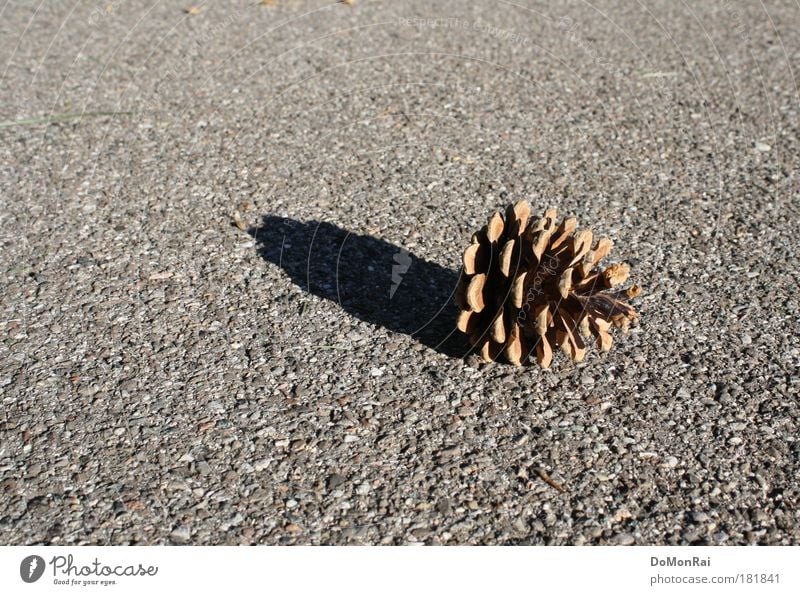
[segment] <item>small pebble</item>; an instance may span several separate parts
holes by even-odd
[[[180,543],[184,543],[188,541],[191,536],[190,529],[185,526],[180,526],[172,531],[170,534],[170,538],[174,541]]]

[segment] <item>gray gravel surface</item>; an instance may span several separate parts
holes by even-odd
[[[800,459],[798,245],[800,139],[796,66],[800,61],[800,7],[791,1],[408,2],[198,1],[199,14],[189,15],[178,1],[110,0],[106,3],[4,2],[0,7],[0,272],[0,542],[7,544],[800,544]],[[452,297],[463,247],[494,210],[524,197],[539,211],[551,205],[616,241],[612,260],[631,262],[642,322],[603,355],[594,350],[577,366],[559,355],[550,370],[481,364],[454,334]]]

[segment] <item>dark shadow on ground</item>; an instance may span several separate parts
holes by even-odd
[[[417,257],[400,247],[372,237],[354,234],[329,223],[313,221],[303,222],[277,216],[264,216],[260,227],[247,230],[256,239],[261,257],[283,269],[296,285],[317,296],[336,302],[348,313],[372,324],[384,327],[391,331],[408,335],[430,348],[452,357],[464,357],[469,351],[468,341],[455,327],[457,312],[453,297],[459,273]]]

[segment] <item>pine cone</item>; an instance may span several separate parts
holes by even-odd
[[[541,220],[529,225],[530,206],[526,200],[507,207],[505,219],[497,211],[488,224],[475,234],[463,257],[463,269],[456,296],[461,311],[457,323],[458,329],[469,335],[471,344],[479,350],[485,361],[493,361],[502,353],[509,362],[519,365],[525,362],[535,348],[537,362],[545,369],[552,363],[553,347],[560,346],[575,362],[582,361],[586,352],[585,338],[594,337],[601,352],[610,349],[612,340],[609,330],[613,324],[627,332],[629,324],[639,316],[627,302],[640,294],[640,288],[632,286],[626,290],[612,289],[627,281],[630,267],[624,263],[611,265],[601,271],[596,265],[612,248],[611,240],[604,237],[591,246],[593,235],[589,229],[575,233],[577,223],[575,218],[565,219],[557,226],[555,209],[548,209]]]

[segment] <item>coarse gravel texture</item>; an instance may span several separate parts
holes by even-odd
[[[193,15],[179,2],[132,0],[89,2],[0,3],[0,272],[0,544],[800,544],[799,267],[799,122],[800,7],[792,1],[423,2],[199,1]],[[464,247],[492,212],[526,197],[538,213],[551,206],[616,242],[610,260],[631,262],[642,321],[607,353],[590,352],[577,366],[558,353],[551,370],[482,364],[454,333],[452,296]]]

